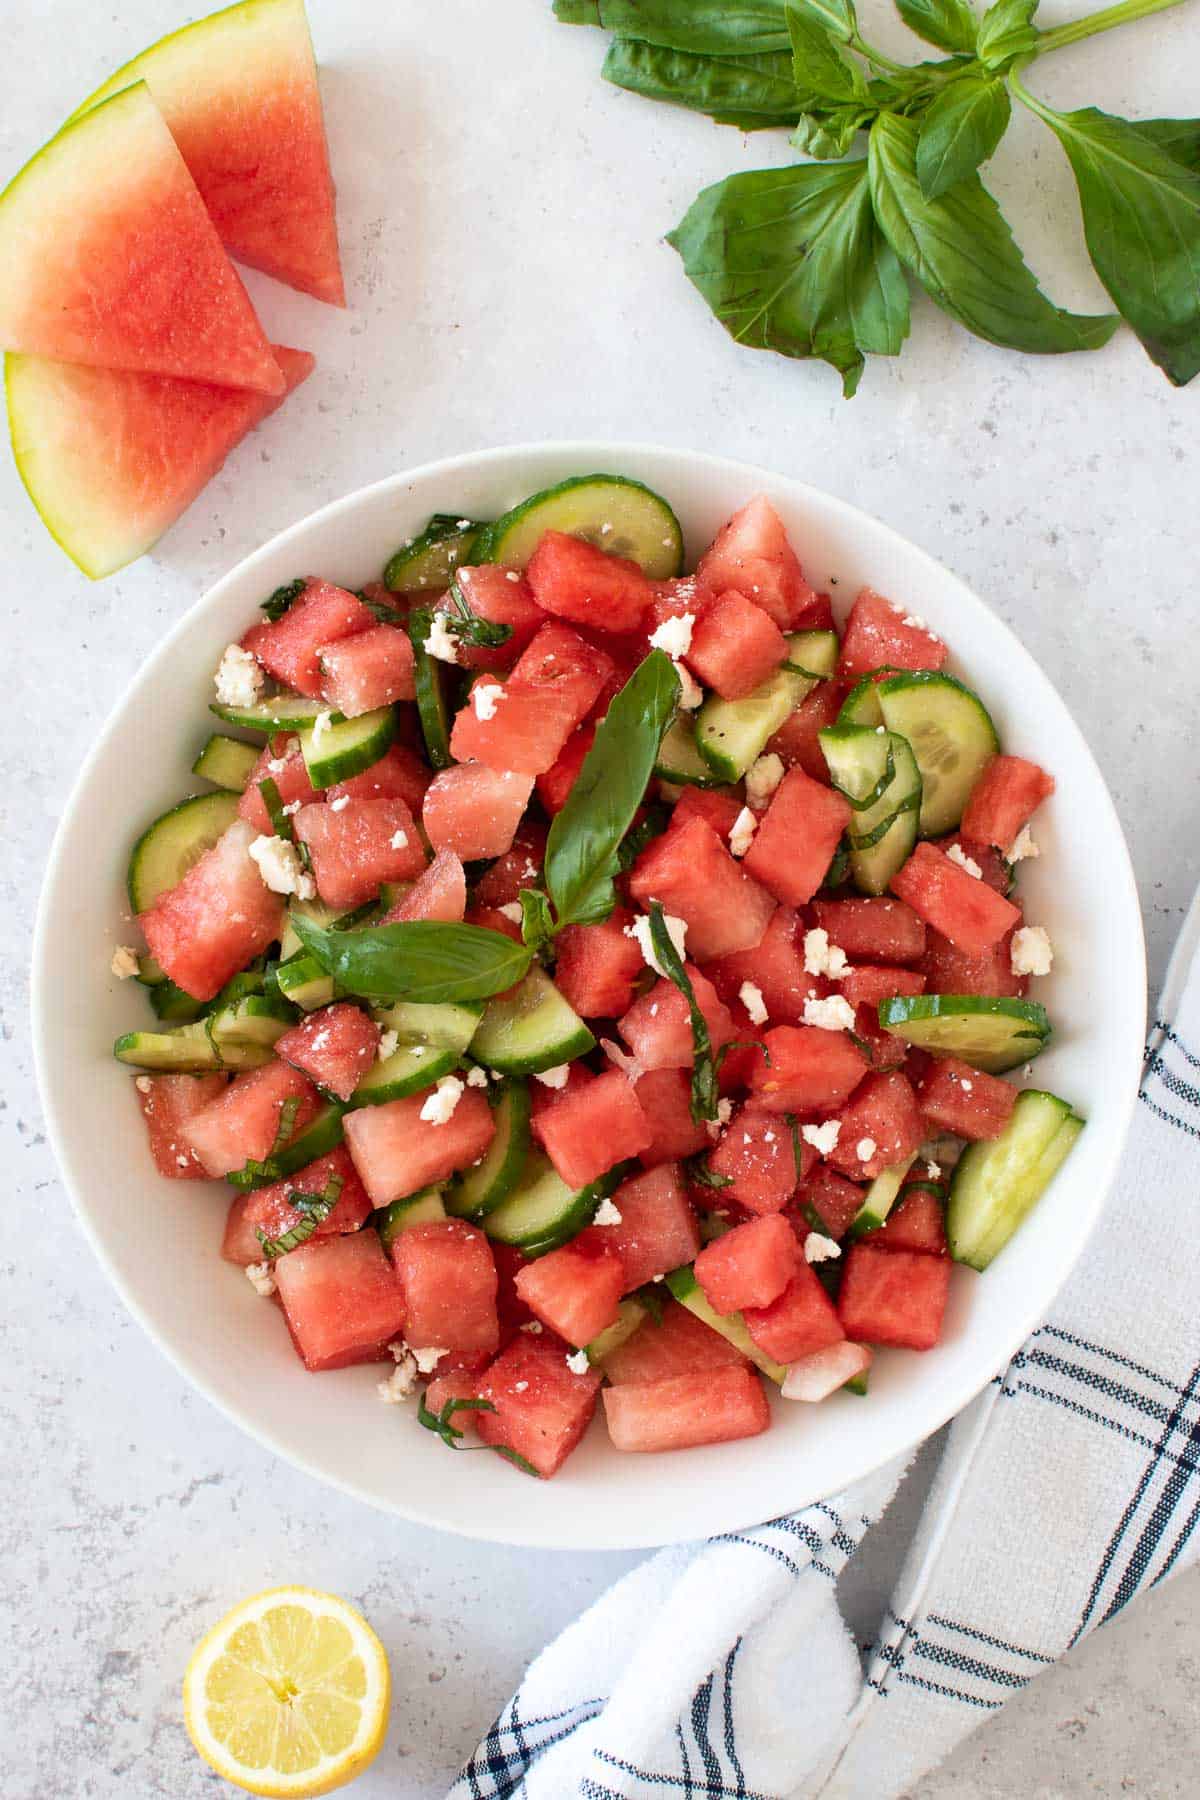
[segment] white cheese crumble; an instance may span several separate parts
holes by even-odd
[[[481,1066],[476,1065],[469,1070],[466,1076],[466,1085],[471,1088],[486,1089],[488,1085],[488,1074],[486,1069]]]
[[[673,659],[679,659],[690,650],[695,622],[695,614],[685,613],[680,616],[669,618],[659,625],[649,638],[650,647],[662,650]]]
[[[318,713],[312,725],[311,732],[313,747],[317,746],[326,734],[332,729],[333,723],[332,713],[327,709]]]
[[[1030,858],[1035,858],[1040,855],[1040,851],[1032,835],[1029,825],[1025,824],[1006,853],[1006,858],[1011,864]]]
[[[817,1151],[820,1156],[828,1156],[836,1147],[840,1135],[841,1123],[838,1119],[830,1119],[819,1125],[805,1124],[801,1126],[801,1138]]]
[[[590,1368],[590,1363],[586,1350],[580,1349],[565,1357],[567,1366],[572,1373],[581,1376],[587,1374]]]
[[[519,901],[502,904],[497,910],[505,917],[514,923],[520,925],[523,919],[523,909]]]
[[[146,1075],[139,1075],[135,1080],[135,1088],[144,1095],[149,1095],[152,1091],[153,1084],[150,1077]]]
[[[651,937],[651,921],[648,915],[639,915],[632,925],[624,928],[624,934],[637,942],[641,950],[645,963],[658,974],[665,977],[666,971],[658,960]],[[683,919],[664,913],[663,922],[669,939],[679,957],[684,958],[687,924]]]
[[[119,946],[114,950],[110,964],[111,973],[119,979],[123,980],[135,977],[139,971],[139,960],[136,950],[128,946]]]
[[[901,622],[906,626],[928,632],[930,628],[925,620],[921,615],[914,613],[905,614]]]
[[[673,667],[680,683],[680,690],[679,706],[682,710],[693,711],[699,708],[704,699],[704,688],[695,681],[687,667],[680,660],[673,660]]]
[[[819,1232],[811,1231],[807,1236],[804,1243],[804,1253],[806,1262],[810,1264],[822,1262],[840,1257],[841,1253],[840,1247],[836,1241]]]
[[[925,1170],[927,1177],[931,1180],[935,1181],[939,1179],[941,1175],[941,1166],[937,1162],[931,1161],[927,1161],[925,1165]]]
[[[331,812],[339,813],[349,805],[349,795],[342,795],[328,802]]]
[[[761,807],[766,805],[782,781],[785,771],[782,759],[776,754],[770,753],[759,757],[751,766],[745,777],[746,799],[751,806]]]
[[[471,693],[471,701],[478,719],[483,722],[493,719],[496,715],[498,702],[504,698],[504,688],[497,683],[482,683],[475,686]]]
[[[281,894],[294,894],[302,900],[312,900],[317,892],[312,876],[305,870],[296,845],[276,836],[259,835],[249,845],[249,855],[257,866],[265,884],[273,892]]]
[[[593,1217],[593,1224],[600,1226],[616,1226],[622,1224],[622,1214],[610,1198],[604,1198]]]
[[[877,1153],[877,1145],[875,1140],[869,1137],[862,1137],[855,1146],[855,1153],[859,1160],[865,1163],[870,1161]]]
[[[257,1295],[266,1299],[276,1292],[276,1283],[270,1262],[262,1261],[249,1264],[245,1268],[245,1274]]]
[[[960,844],[954,843],[946,853],[948,859],[956,864],[969,875],[977,879],[982,879],[982,869],[976,861],[964,852]]]
[[[433,1373],[438,1362],[449,1353],[445,1347],[430,1347],[422,1348],[412,1347],[410,1352],[415,1362],[418,1373],[426,1375]]]
[[[742,808],[734,822],[729,835],[728,846],[733,856],[740,859],[747,853],[758,827],[758,819],[747,805]]]
[[[219,704],[230,706],[252,706],[257,700],[264,684],[264,674],[255,657],[236,643],[231,643],[224,651],[214,677],[217,700]]]
[[[381,1034],[378,1047],[378,1059],[381,1063],[394,1055],[399,1045],[399,1032],[390,1028]]]
[[[520,572],[516,570],[507,570],[505,573],[505,579],[512,583],[516,583],[521,579]]]
[[[465,1090],[465,1083],[456,1076],[446,1076],[439,1080],[435,1089],[428,1096],[421,1107],[419,1119],[437,1125],[445,1124],[452,1116]]]
[[[440,613],[433,613],[429,633],[424,641],[423,648],[428,655],[446,663],[455,664],[459,663],[459,647],[458,640],[450,630],[444,615]]]
[[[807,973],[816,976],[824,976],[833,980],[839,980],[847,973],[848,965],[846,954],[841,948],[830,943],[827,930],[815,926],[804,934],[804,966]]]
[[[854,1009],[844,997],[839,995],[826,998],[806,999],[804,1005],[804,1023],[821,1029],[834,1031],[851,1029],[855,1021]]]
[[[409,841],[407,833],[402,829],[398,829],[389,840],[390,846],[393,850],[400,850],[408,847]]]
[[[282,773],[287,766],[287,757],[275,757],[269,759],[267,765],[267,769],[272,776],[276,776]]]
[[[600,1041],[600,1047],[606,1056],[625,1076],[630,1083],[636,1084],[645,1072],[636,1058],[629,1053],[613,1040],[603,1037]]]
[[[402,1404],[411,1398],[417,1387],[417,1361],[404,1345],[389,1346],[396,1359],[396,1366],[387,1378],[377,1383],[377,1393],[384,1404],[395,1405]]]
[[[767,1022],[769,1016],[761,988],[747,980],[742,983],[739,989],[739,997],[752,1023],[763,1024]]]
[[[722,1128],[728,1125],[732,1115],[733,1107],[732,1101],[726,1098],[718,1101],[715,1120],[706,1121],[706,1127],[710,1137],[715,1140],[719,1135]]]
[[[1011,966],[1014,973],[1018,975],[1042,976],[1050,973],[1053,959],[1053,949],[1046,930],[1039,926],[1027,926],[1018,929],[1013,936],[1011,947]]]
[[[535,1074],[534,1078],[541,1084],[553,1090],[560,1090],[565,1088],[569,1079],[570,1069],[570,1064],[562,1064]]]

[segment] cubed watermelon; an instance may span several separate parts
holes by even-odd
[[[1038,806],[1055,791],[1054,779],[1038,765],[1018,756],[998,754],[985,768],[972,790],[962,817],[962,831],[969,836],[1004,851],[1009,849]]]
[[[381,1349],[401,1332],[404,1308],[400,1285],[375,1230],[365,1230],[312,1242],[279,1259],[275,1266],[278,1292],[295,1347],[308,1369],[317,1371],[377,1360]]]
[[[845,688],[834,681],[823,681],[818,684],[800,705],[789,716],[767,744],[767,752],[777,754],[787,767],[798,766],[813,779],[825,785],[830,785],[829,768],[819,741],[819,732],[835,723],[846,693]]]
[[[479,906],[469,906],[465,914],[466,923],[497,932],[510,938],[515,943],[523,943],[522,926],[499,909]]]
[[[688,785],[682,791],[673,809],[668,829],[680,828],[694,817],[702,818],[726,844],[735,823],[745,804],[738,790],[733,788],[706,789]]]
[[[700,681],[726,699],[745,698],[770,677],[788,656],[787,640],[769,613],[761,606],[732,590],[716,597],[706,605],[695,626],[685,660]]]
[[[591,1084],[597,1077],[582,1061],[575,1061],[568,1065],[566,1079],[561,1087],[549,1087],[543,1083],[535,1082],[531,1083],[531,1129],[535,1140],[545,1148],[543,1137],[543,1123],[553,1112],[569,1098],[577,1095]]]
[[[931,929],[922,965],[928,992],[948,994],[962,994],[993,997],[1022,997],[1028,992],[1028,978],[1013,972],[1011,957],[1012,930],[1008,931],[992,948],[977,955],[960,950],[938,931]]]
[[[434,850],[451,850],[465,862],[499,856],[509,850],[533,789],[532,776],[489,768],[479,763],[452,766],[438,773],[425,795],[422,823]]]
[[[463,921],[466,908],[466,879],[462,860],[454,851],[440,850],[426,870],[419,876],[411,888],[382,916],[380,923],[428,920],[454,923]]]
[[[958,1058],[939,1055],[918,1091],[918,1102],[924,1118],[937,1132],[947,1132],[972,1140],[996,1139],[1002,1134],[1011,1116],[1018,1092],[1009,1081],[978,1070]]]
[[[730,1185],[720,1187],[722,1199],[732,1200],[754,1214],[780,1212],[794,1192],[798,1176],[790,1129],[776,1114],[744,1109],[734,1114],[707,1162],[712,1172]]]
[[[228,1209],[221,1246],[221,1256],[226,1260],[243,1268],[262,1260],[263,1252],[253,1224],[247,1221],[246,1215],[250,1202],[257,1197],[253,1192],[240,1193],[234,1195]]]
[[[207,1173],[190,1142],[182,1134],[187,1123],[221,1095],[229,1081],[226,1075],[163,1074],[154,1076],[142,1075],[136,1079],[135,1089],[147,1130],[150,1151],[159,1174],[171,1179],[207,1179]]]
[[[746,1308],[743,1316],[754,1343],[768,1356],[780,1363],[787,1364],[838,1341],[846,1335],[834,1306],[813,1269],[800,1259],[783,1292],[767,1306]]]
[[[815,924],[826,931],[831,944],[839,946],[851,961],[906,964],[919,962],[926,949],[926,929],[923,920],[902,901],[888,896],[876,898],[853,898],[834,900],[815,900],[812,905]]]
[[[807,776],[801,768],[794,767],[787,772],[773,796],[742,862],[744,869],[770,893],[788,906],[799,906],[811,899],[823,882],[836,848],[852,817],[852,809],[842,795]]]
[[[847,1254],[838,1301],[838,1313],[846,1335],[856,1341],[922,1350],[931,1348],[939,1341],[952,1267],[949,1259],[911,1251],[881,1248],[866,1242],[854,1245]]]
[[[347,1001],[339,1001],[309,1014],[277,1040],[275,1050],[278,1057],[309,1076],[317,1085],[345,1101],[349,1098],[377,1057],[381,1029],[360,1006]]]
[[[868,1062],[847,1033],[829,1031],[813,1026],[779,1026],[764,1034],[771,1062],[761,1060],[751,1076],[752,1106],[776,1113],[828,1114],[846,1101],[868,1071]]]
[[[306,1215],[290,1202],[293,1194],[321,1195],[331,1181],[341,1182],[340,1191],[332,1210],[317,1225],[312,1238],[336,1235],[357,1230],[371,1214],[371,1204],[344,1146],[339,1144],[333,1151],[319,1158],[280,1182],[252,1191],[245,1196],[243,1222],[257,1249],[248,1261],[258,1261],[263,1253],[256,1234],[260,1229],[266,1239],[278,1239],[302,1223]]]
[[[379,624],[350,638],[322,646],[317,655],[322,672],[322,697],[349,719],[395,702],[415,698],[413,646],[407,632],[395,625]]]
[[[544,620],[543,610],[537,606],[524,574],[497,565],[464,566],[456,571],[455,582],[470,610],[480,619],[511,627],[511,636],[501,646],[474,646],[459,643],[459,661],[464,667],[475,669],[506,669],[512,665],[531,641]],[[450,604],[447,599],[438,605],[445,610]]]
[[[263,1161],[276,1144],[283,1104],[295,1100],[292,1135],[302,1130],[320,1108],[318,1092],[303,1073],[278,1060],[238,1075],[227,1087],[179,1128],[182,1138],[190,1145],[208,1175],[219,1177],[242,1168],[249,1160]]]
[[[598,924],[566,927],[557,938],[556,985],[581,1018],[619,1018],[633,1003],[635,983],[645,966],[639,945],[626,933],[633,921],[633,914],[618,907],[608,920]]]
[[[292,820],[297,838],[307,847],[319,897],[336,910],[350,909],[376,896],[382,883],[410,880],[423,871],[427,857],[412,814],[403,799],[395,798],[311,804],[302,807]]]
[[[704,1122],[694,1120],[691,1111],[691,1078],[687,1067],[661,1067],[647,1072],[635,1082],[635,1089],[652,1134],[651,1142],[638,1156],[646,1168],[682,1159],[708,1147],[710,1141]]]
[[[959,949],[977,957],[994,947],[1004,935],[1020,923],[1020,910],[986,884],[928,843],[920,843],[890,884],[893,892],[909,904],[928,924],[950,940]]]
[[[751,1307],[765,1307],[781,1295],[795,1273],[801,1254],[796,1235],[788,1221],[776,1212],[737,1226],[710,1242],[695,1258],[694,1274],[712,1307],[724,1316]]]
[[[460,1219],[449,1218],[414,1225],[394,1236],[389,1249],[404,1298],[404,1338],[412,1348],[439,1349],[455,1354],[494,1354],[501,1342],[496,1301],[498,1280],[490,1243],[482,1231]]]
[[[210,1001],[228,981],[280,936],[284,915],[283,899],[268,889],[248,849],[258,834],[246,820],[237,818],[174,888],[167,889],[139,919],[150,951],[170,979],[197,1000]]]
[[[494,861],[476,885],[473,895],[478,905],[494,908],[517,901],[521,888],[540,885],[546,842],[546,828],[537,821],[526,818],[519,827],[510,850]]]
[[[637,563],[622,557],[609,555],[582,539],[554,530],[544,533],[527,566],[526,575],[536,603],[545,611],[580,624],[615,633],[635,631],[654,596],[648,579]]]
[[[688,927],[687,954],[702,961],[751,948],[761,941],[775,905],[771,895],[736,861],[710,825],[696,816],[652,842],[639,856],[629,875],[629,892],[647,909],[652,900],[658,900],[667,914],[684,919]]]
[[[519,1248],[493,1240],[492,1251],[498,1279],[497,1306],[500,1323],[502,1348],[521,1327],[534,1319],[531,1311],[516,1291],[515,1278],[527,1264],[527,1259]]]
[[[669,981],[660,978],[650,990],[638,998],[618,1022],[618,1029],[643,1071],[667,1068],[692,1069],[695,1051],[688,1004],[681,992]],[[698,1007],[707,1024],[714,1052],[737,1036],[730,1013],[707,978],[693,964],[684,963]]]
[[[480,1439],[489,1444],[509,1447],[547,1479],[554,1474],[581,1439],[593,1415],[601,1382],[600,1372],[590,1369],[578,1374],[568,1367],[561,1343],[520,1333],[492,1364],[476,1386],[477,1396],[490,1402],[495,1411],[475,1413],[474,1422]]]
[[[415,817],[420,812],[425,792],[432,778],[432,772],[421,756],[403,745],[391,744],[381,758],[360,774],[325,790],[326,800],[331,804],[341,798],[357,799],[402,799]]]
[[[263,667],[284,686],[313,699],[322,695],[323,677],[320,658],[322,648],[376,625],[372,612],[353,594],[321,579],[310,579],[300,597],[275,622],[262,622],[250,628],[241,641],[244,648],[254,654]]]
[[[861,964],[848,970],[839,983],[839,990],[854,1008],[862,1006],[876,1007],[883,1000],[897,996],[910,996],[922,993],[925,988],[925,976],[918,970],[893,966]]]
[[[885,667],[896,669],[936,670],[942,668],[948,653],[945,643],[902,609],[869,588],[864,588],[855,600],[844,631],[837,673],[839,681],[850,683],[875,670]]]
[[[615,1385],[645,1384],[727,1366],[748,1367],[748,1360],[732,1343],[674,1300],[665,1297],[660,1316],[650,1315],[630,1338],[603,1358],[604,1375]]]
[[[518,1294],[539,1320],[569,1344],[583,1347],[615,1321],[625,1280],[619,1258],[602,1246],[577,1239],[531,1262],[517,1275],[515,1285]]]
[[[572,733],[556,760],[549,769],[537,776],[536,783],[538,796],[546,812],[552,817],[562,810],[574,786],[588,752],[594,741],[596,727],[591,724],[586,724]]]
[[[936,848],[950,856],[955,847],[979,869],[981,879],[996,892],[1007,897],[1013,882],[1011,866],[1001,852],[989,844],[970,837],[960,831],[936,841]]]
[[[927,1134],[916,1095],[906,1077],[898,1070],[882,1073],[872,1073],[863,1080],[839,1115],[842,1124],[837,1144],[827,1159],[856,1179],[873,1179],[885,1169],[903,1162],[914,1154]]]
[[[888,1216],[883,1226],[871,1232],[867,1240],[871,1247],[916,1252],[931,1255],[944,1255],[947,1247],[944,1210],[940,1199],[926,1188],[911,1187],[903,1191],[899,1200]]]
[[[806,999],[818,984],[806,973],[803,948],[804,926],[798,914],[789,907],[779,906],[773,914],[760,943],[752,949],[717,958],[706,965],[706,972],[722,998],[732,1005],[746,981],[758,987],[769,1019],[773,1024],[801,1022]]]
[[[660,1380],[646,1385],[630,1384],[606,1388],[603,1397],[606,1420],[614,1448],[627,1452],[655,1452],[728,1442],[758,1435],[769,1427],[770,1412],[760,1378],[752,1369],[730,1365]]]
[[[704,594],[718,594],[733,589],[762,607],[783,630],[804,628],[813,616],[818,597],[806,581],[779,516],[765,496],[757,496],[737,512],[720,531],[696,568],[696,585]]]
[[[580,1090],[563,1098],[539,1123],[541,1141],[556,1170],[570,1188],[583,1188],[624,1159],[634,1157],[651,1143],[652,1133],[631,1083],[615,1068],[597,1077]]]
[[[628,1293],[693,1260],[701,1242],[695,1215],[676,1164],[671,1162],[632,1177],[621,1184],[612,1197],[613,1208],[621,1214],[619,1223],[592,1226],[579,1238],[618,1257],[623,1269],[623,1292]]]
[[[445,1373],[441,1372],[442,1364],[427,1385],[424,1398],[427,1409],[436,1415],[441,1413],[449,1401],[473,1400],[480,1380],[489,1360],[484,1358],[482,1368],[466,1367],[447,1367]],[[457,1431],[475,1437],[475,1422],[478,1416],[474,1409],[453,1409],[449,1416],[451,1425]],[[449,1365],[451,1358],[444,1358],[443,1363]],[[479,1359],[470,1359],[471,1364]]]
[[[909,1049],[895,1035],[882,1030],[879,1024],[877,1004],[860,1005],[855,1011],[854,1036],[858,1039],[874,1070],[883,1071],[904,1067]],[[899,1055],[900,1048],[906,1053]]]
[[[310,803],[318,798],[309,779],[307,768],[297,739],[280,735],[264,748],[249,776],[237,809],[240,817],[248,821],[257,833],[270,836],[275,829],[259,789],[259,783],[267,779],[274,780],[282,806]]]
[[[802,1241],[815,1226],[804,1209],[810,1208],[819,1216],[821,1233],[837,1240],[844,1236],[859,1211],[865,1197],[865,1190],[823,1162],[816,1165],[801,1182],[797,1191],[795,1208],[789,1208]]]
[[[477,760],[495,768],[539,775],[552,767],[574,729],[588,716],[614,670],[613,658],[558,622],[544,624],[519,658],[487,718],[481,718],[475,705],[469,705],[457,715],[451,735],[451,750],[458,761]]]
[[[344,1128],[349,1151],[373,1203],[378,1207],[442,1180],[482,1158],[495,1134],[495,1125],[485,1094],[469,1087],[461,1095],[451,1118],[441,1123],[421,1119],[421,1111],[429,1097],[428,1091],[379,1105],[358,1109],[346,1115]]]

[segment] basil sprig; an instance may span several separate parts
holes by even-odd
[[[413,921],[347,930],[324,929],[300,913],[291,922],[304,947],[345,992],[377,1001],[403,999],[429,1004],[484,1000],[514,985],[528,972],[533,951],[499,932],[472,925],[432,921]]]
[[[288,1204],[302,1215],[295,1224],[276,1239],[268,1238],[261,1228],[256,1227],[256,1233],[265,1260],[272,1261],[301,1245],[314,1235],[319,1225],[330,1215],[340,1196],[343,1184],[341,1177],[335,1175],[330,1177],[324,1189],[318,1193],[298,1191],[287,1195]]]
[[[657,962],[668,978],[682,993],[688,1005],[693,1041],[693,1062],[690,1105],[691,1116],[696,1123],[716,1119],[719,1099],[718,1073],[707,1022],[696,1000],[693,985],[666,927],[663,910],[658,901],[652,901],[649,909],[651,942]]]

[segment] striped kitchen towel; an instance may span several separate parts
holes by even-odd
[[[1200,1326],[1200,1236],[1190,1219],[1200,1193],[1200,896],[1175,957],[1148,1046],[1139,1107],[1105,1219],[1052,1313],[999,1378],[958,1417],[866,1675],[836,1607],[835,1580],[895,1491],[904,1467],[895,1463],[836,1499],[758,1528],[659,1553],[629,1574],[541,1654],[455,1784],[450,1800],[887,1800],[911,1785],[1011,1696],[1137,1595],[1193,1562],[1200,1544]]]

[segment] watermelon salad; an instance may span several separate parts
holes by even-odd
[[[383,1364],[378,1387],[453,1448],[489,1447],[542,1478],[557,1472],[600,1407],[616,1450],[648,1453],[754,1436],[772,1424],[768,1393],[808,1403],[867,1390],[872,1357],[937,1345],[954,1263],[985,1270],[1045,1190],[1083,1126],[1069,1102],[1024,1081],[1051,1028],[1029,986],[1052,967],[1048,935],[1023,915],[1018,874],[1039,848],[1028,823],[1055,784],[1040,766],[1003,750],[983,699],[947,669],[948,646],[918,617],[865,588],[838,629],[830,599],[811,588],[772,504],[756,497],[725,525],[689,575],[670,505],[637,481],[599,474],[567,480],[492,521],[438,514],[358,593],[311,574],[282,585],[220,659],[211,709],[222,723],[194,761],[197,789],[142,832],[129,859],[129,898],[146,944],[117,949],[112,972],[139,981],[156,1018],[117,1040],[163,1178],[229,1184],[216,1249],[276,1308],[307,1370]]]

